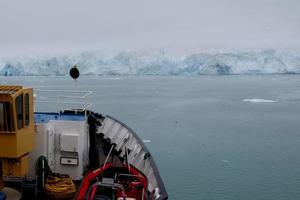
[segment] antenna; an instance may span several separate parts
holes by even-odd
[[[70,73],[70,75],[75,81],[75,87],[77,87],[77,78],[79,77],[80,73],[77,67],[77,65],[74,65],[70,70],[69,75]]]
[[[69,75],[70,73],[70,75],[74,80],[76,91],[77,89],[77,78],[79,77],[80,73],[77,67],[77,65],[74,65],[70,70]],[[74,108],[76,115],[77,113],[77,108],[75,107],[77,107],[75,104]]]

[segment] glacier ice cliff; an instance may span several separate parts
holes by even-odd
[[[210,53],[200,53],[181,56],[172,56],[162,51],[149,53],[133,52],[121,52],[110,55],[105,55],[94,52],[85,52],[71,55],[51,56],[47,56],[35,58],[20,58],[0,59],[0,75],[4,76],[27,75],[67,75],[70,67],[76,64],[80,67],[81,74],[90,75],[193,75],[208,74],[219,75],[242,74],[296,74],[300,73],[300,51],[294,50],[276,50],[270,49],[267,50],[231,51],[226,52]]]

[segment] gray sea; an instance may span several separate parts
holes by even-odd
[[[68,77],[0,77],[0,84],[20,84],[42,89],[65,89],[72,90],[76,89],[93,90],[95,94],[89,99],[94,104],[93,109],[101,113],[113,116],[124,122],[136,131],[145,142],[154,157],[166,186],[170,199],[175,200],[191,199],[197,200],[300,200],[300,76],[296,75],[240,75],[232,76],[195,76],[187,77],[181,76],[147,77],[113,77],[91,76],[80,77],[75,88],[74,82]],[[51,108],[48,104],[36,108],[44,109]],[[274,100],[265,102],[251,99],[257,99]]]

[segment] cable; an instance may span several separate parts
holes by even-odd
[[[39,189],[42,189],[44,187],[45,181],[47,177],[47,176],[52,174],[52,172],[48,164],[47,158],[43,155],[37,159],[35,167],[35,172],[38,178],[38,180],[37,184]]]

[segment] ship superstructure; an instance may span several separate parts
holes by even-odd
[[[33,88],[9,85],[11,86],[0,86],[0,185],[1,195],[6,195],[7,199],[13,198],[32,199],[72,199],[133,200],[162,200],[168,198],[164,185],[151,154],[133,130],[118,120],[110,116],[97,113],[90,110],[90,104],[85,100],[93,93],[89,91],[58,91],[64,94],[58,97],[61,110],[52,112],[34,112],[34,101]],[[64,98],[69,98],[68,104],[73,104],[73,108],[62,108]],[[84,102],[78,104],[78,99]],[[44,104],[51,103],[44,100]],[[74,94],[69,96],[68,92]],[[14,188],[12,193],[10,188]]]

